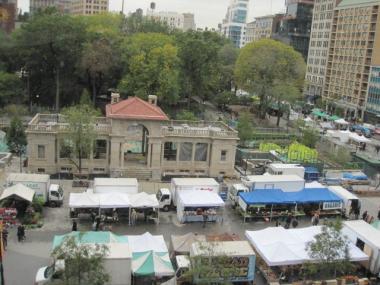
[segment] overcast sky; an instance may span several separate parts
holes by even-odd
[[[193,13],[195,16],[195,20],[197,27],[217,27],[218,23],[220,23],[225,16],[228,5],[231,0],[152,0],[125,0],[125,5],[124,12],[126,13],[134,11],[138,8],[142,8],[145,12],[148,7],[150,2],[156,2],[156,11],[173,11],[182,13],[187,12]],[[255,17],[280,12],[285,10],[285,0],[250,0],[250,9],[248,19],[249,22]],[[110,0],[110,11],[120,11],[122,0]],[[20,8],[24,11],[29,11],[29,0],[18,0]]]

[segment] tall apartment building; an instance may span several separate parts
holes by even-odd
[[[0,0],[0,30],[2,30],[6,33],[11,33],[15,28],[15,22],[17,15],[17,0]]]
[[[230,0],[230,4],[227,10],[226,16],[222,24],[221,32],[225,37],[230,39],[236,47],[243,47],[246,42],[246,23],[248,11],[249,0]]]
[[[308,53],[309,43],[311,28],[314,0],[286,0],[286,13],[282,19],[279,30],[275,34],[274,38],[292,46],[296,50],[301,53],[306,60]]]
[[[183,30],[184,31],[191,30],[195,30],[195,25],[194,14],[189,13],[185,13],[181,14],[182,13],[164,11],[156,12],[153,10],[149,9],[148,11],[147,9],[147,16],[157,20],[158,21],[167,24],[170,28],[175,29]]]
[[[368,95],[366,107],[366,111],[367,117],[365,118],[371,121],[375,121],[372,119],[379,118],[380,114],[380,66],[371,66],[369,82],[368,86]]]
[[[107,0],[71,0],[72,2],[71,1],[70,13],[76,15],[86,15],[97,14],[101,13],[108,12],[109,8],[109,1]]]
[[[333,22],[332,27],[326,76],[323,97],[324,101],[332,101],[345,109],[347,117],[356,118],[364,118],[364,114],[366,109],[367,101],[371,102],[373,97],[369,99],[368,95],[370,71],[380,65],[380,18],[379,14],[380,0],[343,0],[334,10]],[[371,107],[367,110],[374,110],[370,103]]]
[[[304,96],[311,102],[315,102],[316,99],[322,97],[324,83],[328,56],[329,44],[332,26],[334,9],[342,0],[315,0],[314,4],[312,26],[311,30],[309,48],[307,60],[307,70],[305,78]]]

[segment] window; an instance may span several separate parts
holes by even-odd
[[[45,173],[45,168],[38,168],[37,171],[39,173]]]
[[[192,160],[192,156],[193,144],[188,142],[184,142],[186,143],[181,143],[179,156],[179,160],[182,161],[190,161]]]
[[[177,159],[177,143],[171,142],[165,142],[164,145],[164,160],[171,161],[176,161]]]
[[[94,143],[94,151],[93,155],[94,159],[106,159],[107,151],[107,141],[105,140],[96,140]]]
[[[206,143],[196,143],[195,152],[195,156],[194,160],[197,161],[207,161],[207,156],[208,144]]]
[[[222,161],[226,161],[227,159],[227,150],[223,150],[222,149],[221,154],[220,160]]]
[[[38,145],[38,159],[44,159],[45,157],[45,146],[43,145]]]

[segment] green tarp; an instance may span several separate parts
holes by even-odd
[[[166,276],[170,276],[174,275],[174,270],[171,263],[168,252],[160,252],[148,251],[146,252],[137,252],[132,254],[132,269],[133,275],[138,276],[154,276],[159,277]]]
[[[125,236],[119,236],[114,234],[110,232],[96,231],[89,231],[87,232],[73,232],[63,235],[58,235],[54,236],[53,245],[53,249],[61,245],[66,237],[75,237],[75,240],[81,244],[97,244],[120,243],[127,243],[129,239]]]

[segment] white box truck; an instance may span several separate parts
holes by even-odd
[[[6,183],[6,188],[20,183],[31,189],[35,191],[37,197],[41,197],[45,202],[45,204],[54,207],[61,206],[63,202],[63,190],[61,186],[57,184],[51,184],[50,180],[50,176],[46,174],[38,174],[16,173],[10,173],[7,178]]]
[[[328,189],[339,197],[343,200],[343,205],[344,213],[347,218],[354,217],[360,213],[361,203],[359,197],[358,197],[341,186],[329,186]]]
[[[134,194],[138,193],[138,182],[136,178],[95,178],[94,180],[94,184],[93,189],[94,193],[111,193],[113,192],[129,194]]]
[[[242,183],[246,186],[252,191],[256,189],[280,189],[286,192],[295,192],[303,190],[305,187],[305,180],[297,175],[253,175],[247,176],[242,178]]]
[[[218,194],[219,192],[219,184],[215,179],[211,178],[172,178],[171,183],[171,198],[175,207],[177,204],[177,199],[176,195],[177,191],[196,190],[207,191],[211,191]]]
[[[305,172],[305,168],[302,166],[298,164],[285,164],[277,163],[273,163],[268,165],[267,172],[271,175],[297,175],[301,178],[304,178]]]

